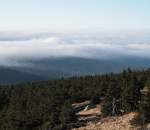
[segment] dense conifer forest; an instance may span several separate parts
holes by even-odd
[[[64,130],[71,129],[74,125],[78,123],[77,118],[71,104],[77,102],[88,100],[95,102],[99,101],[102,105],[102,111],[104,116],[110,116],[127,113],[133,111],[139,111],[139,117],[137,117],[140,122],[145,123],[150,122],[150,116],[149,112],[150,108],[150,70],[137,71],[128,69],[123,71],[122,73],[116,74],[110,73],[110,74],[90,76],[80,77],[74,77],[66,79],[54,80],[39,82],[22,84],[6,86],[0,86],[0,130]]]

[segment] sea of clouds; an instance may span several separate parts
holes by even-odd
[[[65,33],[48,33],[50,32],[42,33],[16,33],[0,32],[0,64],[2,65],[15,64],[13,65],[21,64],[21,61],[23,61],[27,59],[35,59],[57,57],[73,57],[88,58],[103,59],[107,59],[120,58],[124,56],[129,56],[127,57],[134,56],[144,58],[150,58],[150,33],[147,32],[145,33],[134,32],[130,33],[113,33],[93,32],[89,33],[85,32],[79,33],[78,32],[74,33],[69,32]]]

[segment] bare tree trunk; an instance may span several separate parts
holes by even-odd
[[[142,117],[142,123],[145,124],[145,114],[143,112]]]
[[[115,115],[116,113],[116,100],[113,96],[112,105],[112,115]]]

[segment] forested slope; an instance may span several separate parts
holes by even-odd
[[[129,69],[119,74],[112,74],[114,73],[98,76],[100,75],[95,76],[75,77],[67,79],[53,80],[42,82],[29,83],[17,85],[3,86],[0,87],[0,130],[40,130],[44,129],[49,130],[49,129],[56,130],[66,130],[79,125],[74,111],[71,105],[72,103],[87,100],[101,98],[103,103],[102,110],[103,114],[111,116],[121,114],[127,113],[131,111],[139,111],[139,118],[143,123],[150,122],[148,110],[150,109],[150,97],[149,91],[150,85],[149,80],[150,74],[150,70],[142,71],[133,71]],[[146,86],[147,90],[148,90],[146,94],[142,94],[141,92]]]

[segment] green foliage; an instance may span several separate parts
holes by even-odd
[[[100,97],[97,95],[93,95],[91,99],[91,103],[95,105],[99,103],[100,103]]]
[[[143,81],[149,73],[149,71],[143,72],[137,72],[139,71],[133,72],[129,69],[130,70],[125,71],[119,76],[118,77],[113,75],[111,75],[113,80],[109,81],[108,80],[109,86],[106,93],[105,102],[103,106],[103,111],[105,115],[108,115],[121,114],[136,110],[138,109],[138,103],[141,98],[141,95],[140,90],[143,88],[145,81]]]
[[[46,129],[58,130],[69,129],[72,123],[76,122],[76,116],[71,104],[75,102],[80,102],[86,100],[91,100],[94,104],[98,102],[98,98],[100,98],[103,105],[103,113],[107,115],[114,115],[129,112],[134,110],[138,110],[139,106],[138,102],[141,101],[140,106],[140,110],[141,114],[145,112],[146,121],[149,121],[149,115],[148,111],[149,107],[149,95],[141,97],[140,89],[143,89],[147,80],[150,75],[150,70],[144,71],[135,71],[127,70],[122,73],[118,74],[112,74],[114,73],[98,76],[99,75],[94,76],[76,77],[71,78],[67,79],[53,80],[42,82],[29,83],[12,86],[0,86],[0,130],[48,130]]]
[[[143,94],[142,97],[141,101],[139,106],[140,118],[143,124],[146,123],[150,122],[150,111],[149,113],[150,109],[150,80],[148,80],[146,84],[144,89],[142,89],[146,91],[141,94]]]
[[[60,120],[62,124],[67,124],[71,123],[76,122],[77,118],[75,114],[75,112],[70,103],[68,102],[69,101],[65,102],[62,108],[62,110],[60,116]]]

